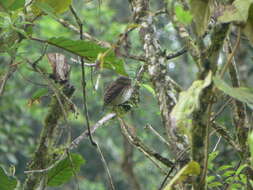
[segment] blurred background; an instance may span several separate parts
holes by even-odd
[[[16,173],[20,180],[25,180],[24,171],[36,147],[45,116],[48,110],[49,97],[43,96],[40,102],[29,105],[29,101],[34,93],[43,87],[44,81],[39,74],[32,72],[27,65],[21,64],[15,74],[8,81],[4,95],[0,97],[0,161],[5,167],[13,165],[16,167]],[[94,134],[94,138],[100,145],[110,169],[116,188],[120,190],[145,189],[157,189],[163,180],[164,176],[159,169],[136,149],[131,148],[121,134],[118,120],[112,120]],[[102,40],[116,43],[119,34],[123,32],[131,21],[131,12],[127,2],[123,0],[104,0],[100,6],[98,1],[73,0],[73,4],[84,23],[84,30]],[[168,148],[145,126],[149,124],[163,136],[165,131],[162,126],[159,109],[148,76],[145,76],[141,89],[141,101],[139,106],[126,115],[126,120],[136,128],[137,134],[146,144],[164,156],[169,157]],[[86,161],[78,175],[80,190],[104,190],[108,189],[107,175],[97,152],[86,138],[74,151],[80,153]],[[106,113],[102,111],[104,87],[119,76],[115,73],[106,69],[99,72],[86,68],[88,108],[92,126]],[[72,138],[79,136],[86,128],[82,104],[81,78],[80,65],[72,61],[78,57],[55,47],[48,46],[47,53],[63,53],[71,66],[71,83],[76,89],[72,100],[78,107],[79,114],[76,118],[73,113],[69,115],[69,125],[71,126]],[[185,89],[189,87],[192,81],[196,78],[197,68],[189,54],[184,55],[166,62],[171,77]],[[67,29],[49,16],[44,16],[36,21],[38,25],[33,29],[34,36],[43,39],[62,36],[72,39],[79,39],[78,35]],[[162,43],[162,48],[170,53],[182,48],[183,46],[174,29],[172,24],[167,17],[161,15],[156,17],[157,37]],[[252,86],[252,77],[253,67],[252,63],[253,49],[246,40],[242,40],[240,49],[236,57],[239,67],[239,74],[244,85]],[[224,164],[231,165],[235,164],[238,156],[226,142],[221,141],[217,148],[219,155],[215,157],[213,170]],[[32,61],[36,60],[42,53],[44,47],[39,42],[24,40],[18,50],[18,54]],[[131,54],[138,55],[142,54],[142,48],[138,36],[138,31],[134,30],[130,35],[132,48]],[[125,58],[125,67],[130,78],[134,79],[137,70],[143,63]],[[127,150],[131,152],[134,175],[131,180],[123,168]],[[233,133],[232,120],[228,107],[219,117],[219,121]],[[10,58],[6,53],[0,53],[0,75],[6,72],[6,66]],[[70,190],[77,186],[74,178],[71,182],[53,190]],[[151,10],[155,12],[163,7],[162,0],[151,1]],[[51,68],[45,55],[39,65],[49,72]],[[74,24],[73,16],[67,11],[63,18]],[[211,149],[216,144],[218,137],[214,133],[211,138]],[[99,74],[102,74],[98,90],[93,88]],[[220,63],[224,62],[224,55],[221,54]],[[59,123],[65,128],[64,123]],[[216,105],[218,109],[222,105]],[[231,36],[232,42],[235,37]],[[134,183],[133,178],[137,180]]]

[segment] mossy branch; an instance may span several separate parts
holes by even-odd
[[[58,122],[63,116],[63,111],[58,100],[54,95],[51,100],[51,103],[50,108],[44,122],[44,126],[41,132],[39,143],[31,162],[30,163],[28,167],[28,170],[36,170],[43,169],[49,166],[54,161],[52,155],[51,157],[52,150],[56,149],[56,144],[59,137],[58,136],[58,132],[57,134],[59,127]],[[45,176],[46,177],[45,173],[41,172],[43,173],[34,173],[28,174],[24,187],[24,190],[33,190],[37,188],[43,182],[45,187],[46,180]],[[65,84],[63,88],[63,93],[67,98],[71,97],[74,92],[74,87],[68,84]],[[68,110],[68,102],[64,96],[60,94],[60,99],[65,110]]]

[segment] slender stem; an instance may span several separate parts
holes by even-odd
[[[224,67],[220,74],[221,78],[223,77],[227,69],[232,62],[234,56],[236,52],[236,51],[238,48],[240,44],[241,29],[239,26],[238,31],[235,47],[234,45],[234,47],[231,54],[230,55],[227,62]]]
[[[82,82],[83,101],[84,112],[85,112],[86,123],[88,130],[88,134],[90,141],[93,146],[97,146],[96,142],[93,140],[90,128],[89,116],[88,111],[87,105],[86,90],[86,82],[85,78],[86,78],[85,74],[84,59],[83,57],[80,57],[81,64]],[[78,16],[76,12],[72,6],[70,6],[70,9],[75,18],[78,25],[79,25],[80,35],[80,40],[83,40],[83,26],[82,22]]]

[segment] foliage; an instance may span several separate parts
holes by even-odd
[[[74,176],[79,172],[81,165],[85,164],[84,163],[84,161],[81,155],[75,154],[71,154],[66,158],[58,163],[54,168],[49,171],[47,175],[48,177],[48,186],[59,186],[67,182]]]
[[[218,77],[217,76],[214,80],[214,82],[218,89],[222,90],[225,93],[234,98],[238,99],[238,100],[243,102],[247,104],[252,110],[253,108],[253,90],[249,88],[244,87],[236,88],[232,88],[229,86],[222,80]]]
[[[223,165],[217,168],[215,164],[214,163],[214,159],[216,159],[220,156],[219,152],[216,151],[209,154],[209,159],[208,168],[210,172],[210,174],[207,178],[207,184],[209,188],[213,188],[224,187],[224,185],[228,185],[233,189],[242,189],[246,186],[247,182],[246,180],[246,176],[243,172],[247,166],[246,164],[240,165]],[[216,175],[212,175],[213,172]]]
[[[176,106],[172,109],[171,116],[176,125],[181,132],[182,133],[190,136],[190,129],[191,131],[193,126],[192,125],[192,114],[194,110],[199,109],[200,109],[200,96],[205,88],[207,88],[211,83],[212,73],[210,72],[208,76],[207,76],[205,80],[199,80],[195,81],[192,85],[187,91],[183,92],[180,93],[178,102]]]
[[[43,185],[48,189],[55,189],[67,190],[76,188],[94,190],[109,190],[108,169],[115,189],[159,189],[188,189],[217,189],[225,187],[232,190],[249,188],[252,184],[253,152],[252,114],[253,102],[252,80],[253,32],[253,0],[218,1],[206,0],[173,1],[169,0],[148,1],[144,0],[91,1],[65,0],[0,0],[0,164],[0,190],[12,190],[22,188],[29,190]],[[111,119],[103,123],[103,128],[100,119],[117,109],[109,109],[102,112],[103,96],[107,85],[117,77],[122,75],[130,77],[135,90],[130,100],[123,107],[129,108],[119,118],[129,124],[128,135],[122,136],[120,122],[116,119]],[[87,135],[87,120],[91,127],[95,127],[93,137],[98,144],[99,148],[91,146],[87,138],[75,144],[76,138]],[[66,59],[49,63],[45,56],[49,54],[63,54]],[[62,74],[66,80],[57,80],[57,76]],[[170,169],[167,163],[173,163]],[[10,172],[4,171],[9,167]]]
[[[7,176],[3,168],[1,166],[0,169],[0,188],[3,190],[14,190],[16,188],[17,184],[17,180],[13,177]]]
[[[97,66],[102,68],[104,67],[115,71],[117,73],[122,75],[126,75],[126,72],[125,72],[123,60],[116,58],[116,57],[112,49],[104,48],[94,43],[87,41],[76,40],[78,41],[70,40],[62,37],[60,38],[52,38],[47,41],[48,43],[69,51],[76,54],[77,55],[85,57],[88,61],[92,61],[93,62],[97,60],[101,63]]]
[[[249,141],[251,156],[251,162],[253,166],[253,134],[252,132],[249,136]]]
[[[173,188],[174,183],[181,183],[189,176],[198,176],[200,173],[200,167],[198,163],[193,161],[190,162],[183,167],[178,173],[170,182],[165,188],[164,190],[172,190]]]

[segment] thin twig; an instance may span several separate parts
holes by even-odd
[[[85,32],[83,32],[83,35],[87,40],[92,41],[106,48],[110,48],[111,46],[111,44],[109,42],[103,41],[100,40]],[[80,30],[76,27],[73,25],[62,19],[58,19],[55,21],[57,21],[65,27],[77,33],[80,33]]]
[[[158,190],[162,190],[162,189],[164,186],[170,175],[173,171],[178,163],[182,162],[180,161],[184,159],[184,154],[190,149],[188,148],[187,148],[184,150],[178,155],[174,164],[169,171],[165,177]]]
[[[33,62],[30,62],[27,58],[27,62],[33,67],[36,72],[40,73],[43,78],[48,84],[48,86],[52,89],[56,96],[58,102],[60,106],[63,113],[63,117],[66,124],[67,124],[67,115],[66,110],[65,110],[62,102],[60,98],[60,94],[62,94],[64,93],[61,93],[57,87],[55,87],[55,86],[48,78],[42,70],[38,67],[37,68],[37,63],[42,60],[42,59],[46,53],[47,46],[45,46],[45,47],[42,54],[38,59]]]
[[[123,133],[129,140],[129,142],[135,146],[142,152],[150,159],[150,158],[154,158],[163,164],[168,167],[172,167],[173,166],[173,162],[166,158],[160,155],[159,153],[155,152],[148,147],[135,135],[130,132],[129,131],[128,126],[122,118],[118,117],[118,119],[120,122],[122,129]]]
[[[128,130],[126,125],[122,122],[120,120],[120,124],[122,131],[123,135],[126,137],[129,142],[129,143],[133,145],[138,149],[153,163],[162,173],[166,175],[167,173],[156,161],[156,160],[150,151],[145,150],[148,148],[144,148],[141,144],[140,146],[140,143],[136,142],[136,139],[134,139]]]
[[[223,112],[226,107],[233,99],[231,98],[229,98],[221,107],[213,117],[212,116],[211,122],[215,121],[218,116]]]
[[[94,141],[92,137],[92,133],[90,127],[88,111],[86,97],[86,84],[85,75],[84,58],[82,57],[80,57],[81,62],[82,74],[82,79],[83,97],[84,110],[85,112],[86,122],[88,130],[88,134],[90,141],[93,146],[97,148],[99,154],[102,162],[106,170],[110,186],[111,190],[115,190],[109,168],[106,162],[102,152],[98,144]],[[79,25],[80,31],[80,40],[83,40],[83,25],[80,18],[78,16],[76,12],[72,6],[70,6],[70,9],[75,18],[78,25]]]
[[[171,147],[171,146],[158,132],[149,124],[148,123],[145,127],[145,128],[150,130],[152,132],[164,143],[169,147]]]
[[[165,177],[158,190],[162,190],[166,182],[173,171],[175,169],[176,165],[175,163],[170,169],[169,171]]]
[[[96,146],[97,144],[98,153],[99,153],[104,167],[107,173],[108,179],[110,183],[109,182],[111,190],[115,190],[115,189],[112,178],[108,165],[104,157],[99,145],[98,144],[97,142]]]
[[[48,87],[48,85],[44,84],[42,84],[35,82],[30,79],[26,77],[19,71],[17,71],[24,80],[34,85],[44,87]]]
[[[60,163],[66,156],[66,152],[64,152],[60,157],[56,159],[56,162],[55,162],[51,165],[48,167],[44,169],[29,170],[23,172],[26,174],[33,173],[41,173],[46,172],[50,170],[55,167],[57,167],[55,166],[59,164],[57,163]]]
[[[82,57],[80,57],[81,64],[82,78],[82,85],[83,99],[83,103],[85,115],[87,128],[88,128],[88,133],[90,141],[93,146],[96,146],[96,142],[93,140],[92,135],[90,131],[90,126],[88,110],[87,106],[86,89],[86,80],[84,62],[84,58]],[[70,9],[72,13],[73,14],[76,21],[79,26],[80,34],[80,40],[83,40],[83,26],[82,22],[78,16],[75,10],[71,5],[70,8]]]
[[[167,59],[172,59],[182,55],[187,52],[187,48],[182,48],[182,49],[176,52],[171,53],[167,55],[166,56]]]
[[[221,135],[228,143],[229,144],[237,151],[240,153],[241,151],[240,147],[237,144],[230,135],[226,128],[226,127],[223,126],[216,122],[212,122],[211,125],[211,127],[215,129],[215,131]]]
[[[103,117],[94,125],[93,126],[91,130],[91,133],[94,133],[97,129],[101,127],[107,122],[114,118],[117,115],[114,113],[109,113]],[[44,169],[34,170],[25,171],[24,173],[39,173],[46,172],[50,170],[55,167],[58,163],[66,157],[66,151],[65,153],[61,155],[58,159],[56,159],[57,161],[50,166]],[[81,141],[87,137],[88,137],[88,132],[86,129],[82,134],[75,139],[74,139],[70,145],[70,146],[66,149],[71,150],[75,148],[79,145]]]
[[[213,149],[212,152],[215,152],[218,146],[218,145],[220,142],[222,136],[219,136],[218,140]]]
[[[12,67],[14,66],[11,66],[14,61],[14,58],[12,58],[10,62],[9,67],[7,72],[3,77],[1,80],[0,87],[0,96],[2,96],[4,92],[7,81],[12,75],[16,70],[17,68],[16,66]]]
[[[76,182],[77,186],[77,189],[80,190],[80,187],[78,181],[76,168],[74,166],[72,158],[70,154],[69,150],[65,151],[67,152],[67,156],[70,161],[71,168],[73,172],[75,177],[74,178]]]
[[[144,55],[130,55],[122,53],[119,55],[125,58],[132,59],[138,61],[146,62],[147,60]]]
[[[230,55],[227,62],[224,67],[220,74],[221,78],[223,77],[227,69],[232,62],[234,56],[240,44],[241,29],[239,26],[238,31],[236,42],[231,54]]]

